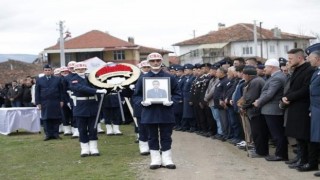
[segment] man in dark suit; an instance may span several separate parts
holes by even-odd
[[[60,77],[52,76],[52,70],[51,66],[47,64],[43,67],[44,75],[37,80],[35,91],[35,101],[37,106],[41,111],[41,118],[43,121],[44,128],[46,136],[44,140],[46,141],[52,139],[61,139],[59,136],[59,127],[62,117],[62,113],[61,109],[63,106],[63,89]]]
[[[290,87],[287,91],[282,98],[282,102],[287,106],[288,115],[287,113],[287,121],[285,127],[285,132],[288,137],[296,138],[298,144],[300,148],[301,153],[301,157],[300,162],[294,165],[290,165],[290,167],[298,169],[300,171],[307,171],[314,170],[318,169],[318,164],[309,164],[308,161],[309,152],[310,132],[310,122],[309,109],[310,103],[309,86],[312,74],[313,74],[314,70],[309,63],[305,62],[304,50],[300,49],[293,49],[288,52],[288,61],[290,68],[295,68],[290,79]]]
[[[159,88],[160,84],[161,83],[157,80],[153,80],[155,81],[152,81],[153,89],[149,89],[147,92],[147,98],[167,98],[167,94],[166,90],[162,89]]]
[[[285,136],[284,129],[284,125],[283,110],[279,108],[279,102],[283,95],[283,90],[285,83],[286,79],[285,75],[281,72],[279,62],[277,59],[268,59],[265,64],[265,74],[270,76],[263,87],[261,91],[260,97],[254,103],[255,107],[261,108],[261,114],[264,115],[266,121],[270,132],[273,138],[276,142],[276,147],[275,156],[270,156],[266,157],[266,161],[279,161],[288,159],[288,149],[287,140]]]

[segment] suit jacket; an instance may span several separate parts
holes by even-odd
[[[151,89],[147,91],[147,98],[167,98],[167,93],[164,89],[160,89],[161,88],[157,89]]]
[[[268,115],[283,115],[283,110],[279,108],[279,102],[283,96],[283,89],[286,81],[286,77],[280,70],[271,75],[271,76],[266,82],[261,91],[261,94],[258,100],[259,102],[258,106],[261,107],[261,114]]]

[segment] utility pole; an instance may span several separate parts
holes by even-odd
[[[257,31],[256,24],[256,20],[254,20],[254,53],[256,57],[257,55]]]
[[[263,59],[263,45],[262,32],[262,22],[260,22],[260,42],[261,48],[260,46],[261,50],[261,59]]]
[[[64,45],[64,36],[63,38],[64,30],[64,24],[63,26],[64,22],[62,21],[60,21],[59,24],[60,40],[59,39],[60,47],[60,64],[61,66],[65,66],[66,62],[65,64],[65,60]]]
[[[195,38],[196,37],[195,30],[193,30],[193,38]]]

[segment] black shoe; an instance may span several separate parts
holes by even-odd
[[[300,161],[297,162],[289,165],[287,166],[291,169],[296,169],[304,165],[300,163]]]
[[[319,170],[318,165],[317,164],[313,165],[312,165],[308,163],[306,164],[304,164],[304,165],[297,168],[298,171],[303,172],[312,171]]]
[[[320,177],[320,172],[317,172],[313,174],[315,175],[313,176]]]
[[[285,164],[291,165],[289,164],[292,164],[296,163],[300,160],[298,158],[294,158],[294,159],[286,161],[285,160]]]
[[[145,156],[149,155],[151,153],[149,152],[141,152],[140,155]]]
[[[163,167],[166,167],[164,168],[171,169],[176,169],[176,168],[175,164],[170,164]]]
[[[150,165],[150,167],[149,168],[153,170],[157,169],[161,167],[161,165]]]
[[[53,139],[56,139],[61,140],[62,138],[58,135],[56,136],[54,136]]]
[[[51,139],[50,137],[46,137],[45,136],[44,141],[47,141]]]
[[[264,158],[268,161],[283,161],[288,159],[285,159],[279,156],[268,156]]]

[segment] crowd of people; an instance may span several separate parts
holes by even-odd
[[[233,144],[240,149],[246,149],[250,158],[263,158],[267,161],[284,161],[290,169],[295,169],[299,172],[312,171],[318,170],[319,147],[320,137],[320,122],[318,113],[320,112],[320,95],[319,91],[320,81],[320,42],[305,49],[294,48],[287,52],[288,58],[268,59],[263,63],[254,58],[246,58],[238,57],[234,59],[226,58],[216,63],[174,65],[169,67],[163,67],[163,71],[175,77],[174,87],[178,86],[181,92],[182,98],[173,100],[173,109],[175,122],[173,130],[192,133]],[[167,137],[162,137],[161,133],[171,135],[170,126],[166,132],[161,131],[163,121],[151,122],[162,114],[154,110],[153,117],[149,115],[145,117],[142,109],[141,119],[146,118],[150,120],[146,121],[141,120],[142,130],[146,124],[148,130],[148,124],[161,123],[157,126],[160,132],[160,149],[167,146],[164,142],[169,139],[171,144],[171,139]],[[155,169],[160,166],[159,155],[154,153],[159,151],[159,147],[150,147],[151,161],[150,169]],[[151,67],[151,73],[147,71],[143,77],[157,77],[157,73],[153,69],[153,60],[149,60],[152,64],[147,65],[140,63],[143,72],[146,66]],[[288,151],[288,146],[292,146],[297,156],[289,160]],[[159,105],[153,105],[149,102],[145,102],[140,99],[134,104],[138,104],[142,101],[145,111],[150,105],[154,108]],[[147,149],[143,144],[146,139],[140,139],[140,151],[143,155]],[[140,137],[149,136],[149,146],[153,145],[150,135],[146,135],[143,129]],[[270,144],[276,147],[274,154],[269,153]],[[320,176],[320,172],[316,172],[314,176]],[[171,119],[166,116],[161,119]]]
[[[320,123],[318,114],[320,110],[320,95],[319,91],[320,81],[320,42],[305,49],[296,48],[289,50],[287,58],[269,59],[263,63],[254,58],[246,58],[239,57],[232,59],[227,57],[216,63],[191,64],[164,66],[162,56],[157,53],[150,53],[146,60],[137,65],[141,71],[141,75],[136,84],[127,88],[128,92],[120,92],[121,100],[119,101],[119,92],[108,92],[104,89],[98,89],[89,82],[85,72],[87,68],[83,62],[69,62],[67,67],[63,67],[53,70],[50,65],[45,65],[43,69],[43,75],[38,78],[27,77],[11,84],[0,85],[0,107],[38,107],[41,111],[41,116],[46,136],[44,140],[59,139],[59,126],[62,122],[64,135],[71,135],[75,138],[79,137],[82,157],[99,155],[97,144],[97,132],[103,132],[100,123],[96,124],[98,104],[101,98],[100,94],[107,94],[103,100],[101,119],[105,120],[107,135],[122,135],[119,126],[121,122],[119,106],[122,106],[124,96],[131,98],[133,109],[133,115],[137,120],[138,127],[134,129],[138,136],[139,148],[141,155],[150,155],[151,159],[150,169],[157,169],[162,166],[171,169],[177,168],[172,160],[172,130],[193,133],[216,140],[233,144],[240,149],[246,150],[250,158],[264,158],[268,161],[285,161],[289,168],[295,169],[300,172],[318,170],[318,163],[320,135]],[[145,90],[145,78],[154,78],[152,84],[155,89]],[[165,91],[159,88],[161,78],[168,78],[169,85]],[[289,160],[288,151],[290,144],[294,149],[297,156]],[[269,153],[269,146],[271,142],[275,147],[274,155]],[[152,102],[144,97],[163,99],[159,102]],[[155,96],[150,93],[157,94],[160,89],[163,95]],[[320,176],[319,172],[314,176]]]

